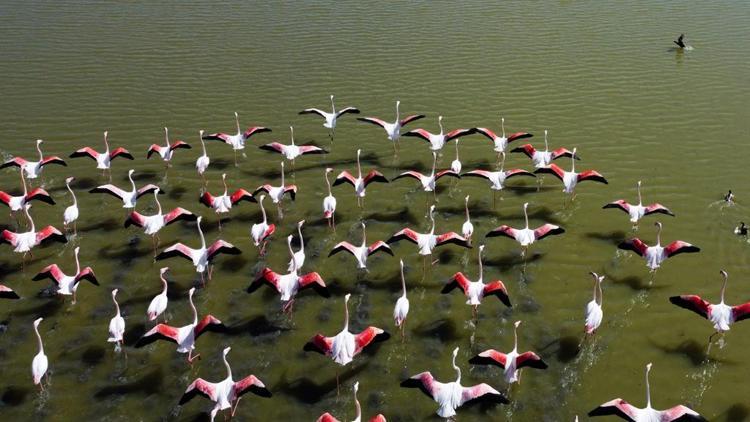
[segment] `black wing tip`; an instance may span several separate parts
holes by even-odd
[[[502,368],[504,366],[499,363],[493,359],[488,357],[484,357],[477,355],[468,360],[470,364],[479,365],[492,365],[497,366]]]
[[[268,398],[272,397],[272,393],[267,388],[263,387],[255,386],[251,386],[249,389],[252,393],[261,397]]]

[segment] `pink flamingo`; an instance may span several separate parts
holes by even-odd
[[[359,387],[359,382],[355,382],[353,386],[353,390],[356,413],[355,420],[354,418],[353,422],[360,422],[362,416],[361,407],[360,403],[357,398],[357,394]],[[331,413],[326,412],[318,418],[316,422],[341,422],[330,414]],[[386,418],[381,414],[379,414],[369,419],[369,422],[386,422]]]
[[[476,127],[476,132],[483,135],[493,142],[494,146],[494,151],[498,153],[498,159],[500,158],[500,154],[505,152],[509,143],[521,139],[529,138],[533,136],[531,133],[523,132],[516,132],[506,136],[504,125],[504,117],[501,117],[501,126],[502,134],[498,135],[490,129],[481,127]]]
[[[430,149],[433,151],[439,151],[444,147],[446,143],[457,138],[470,135],[477,132],[475,128],[463,129],[457,129],[444,134],[442,123],[443,116],[439,116],[438,121],[440,132],[436,134],[434,134],[424,129],[416,129],[405,133],[401,136],[416,137],[422,139],[430,144]]]
[[[539,369],[547,369],[548,365],[535,353],[531,351],[524,352],[519,354],[517,348],[517,329],[521,322],[517,320],[514,324],[514,348],[508,353],[503,353],[493,349],[489,349],[481,353],[470,360],[470,363],[477,364],[493,364],[503,368],[505,381],[509,384],[516,382],[520,383],[521,379],[521,370],[525,367],[529,367]]]
[[[152,154],[156,153],[160,156],[168,167],[176,149],[191,149],[192,147],[184,141],[176,140],[174,142],[170,142],[169,139],[168,128],[165,127],[165,145],[161,146],[156,144],[152,144],[149,148],[147,154],[147,160],[152,156]]]
[[[23,211],[26,204],[34,200],[36,200],[47,203],[51,205],[55,205],[55,202],[46,190],[39,188],[34,188],[29,192],[25,179],[24,172],[20,172],[23,191],[22,195],[14,196],[0,190],[0,201],[10,208],[12,218],[14,212]]]
[[[495,280],[485,284],[483,280],[483,272],[482,255],[485,245],[480,245],[478,251],[479,275],[477,281],[472,281],[461,272],[455,273],[448,284],[442,289],[442,293],[449,293],[457,287],[460,287],[467,299],[466,304],[471,305],[474,317],[476,320],[478,307],[484,297],[492,295],[497,297],[502,303],[509,307],[512,306],[508,296],[507,289],[501,280]]]
[[[400,101],[396,100],[396,110],[395,121],[392,123],[373,117],[356,118],[357,120],[379,126],[385,130],[389,140],[392,141],[394,148],[394,152],[396,152],[401,133],[402,128],[409,123],[425,117],[423,114],[415,115],[410,115],[403,119],[400,119],[400,115],[399,111]]]
[[[98,287],[99,283],[93,270],[89,267],[81,268],[79,257],[80,246],[74,249],[74,255],[76,266],[76,272],[72,275],[65,275],[57,264],[51,264],[40,271],[32,280],[36,281],[48,278],[55,283],[55,290],[58,295],[72,295],[73,299],[72,303],[76,304],[76,291],[81,280],[86,280]]]
[[[643,206],[641,195],[641,181],[637,182],[638,204],[631,204],[622,199],[614,201],[603,206],[602,208],[616,208],[628,213],[630,217],[630,222],[637,226],[639,220],[643,217],[650,214],[659,213],[674,216],[674,214],[666,207],[658,203],[654,203],[647,206]]]
[[[657,238],[655,246],[649,246],[637,237],[620,243],[618,246],[619,249],[630,250],[634,252],[645,259],[647,265],[653,273],[666,259],[681,253],[692,253],[699,252],[701,249],[689,243],[680,240],[674,241],[665,247],[661,246],[660,236],[662,229],[662,224],[656,221],[657,231]]]
[[[88,146],[82,148],[77,150],[70,155],[71,158],[88,157],[96,161],[97,165],[96,169],[108,170],[110,169],[112,160],[118,157],[122,157],[131,160],[135,159],[128,150],[122,147],[118,147],[111,152],[108,141],[108,131],[104,131],[104,136],[105,152],[100,153]]]
[[[28,179],[36,179],[41,173],[44,166],[51,164],[56,164],[64,166],[67,166],[64,160],[57,156],[51,156],[44,158],[40,146],[44,142],[39,138],[36,142],[36,148],[39,154],[39,161],[29,161],[20,157],[16,157],[0,165],[0,169],[1,169],[11,166],[19,167],[25,174]]]
[[[347,171],[341,171],[334,181],[333,186],[336,186],[343,183],[348,183],[353,186],[357,197],[358,205],[362,207],[364,198],[366,194],[366,189],[368,185],[375,182],[388,183],[388,180],[379,172],[373,169],[363,178],[360,161],[361,149],[357,149],[357,178]]]
[[[371,255],[381,251],[389,254],[393,257],[393,253],[388,244],[382,241],[377,241],[368,246],[366,242],[366,226],[363,220],[361,223],[363,234],[361,246],[356,246],[346,241],[340,242],[334,246],[328,256],[330,257],[340,252],[345,251],[354,256],[357,262],[357,268],[367,270],[367,258]]]
[[[50,225],[38,231],[36,231],[33,219],[31,217],[29,211],[31,204],[25,204],[24,211],[30,224],[30,230],[25,232],[12,232],[6,229],[0,235],[0,243],[8,243],[14,248],[14,252],[23,253],[24,261],[27,254],[31,255],[31,249],[47,241],[55,241],[63,243],[67,243],[67,239],[64,234],[54,227]]]

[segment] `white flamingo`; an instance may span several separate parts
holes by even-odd
[[[268,224],[266,212],[263,206],[263,200],[265,199],[265,195],[261,195],[258,202],[262,213],[263,220],[259,223],[251,225],[251,236],[255,246],[259,247],[260,255],[264,255],[267,240],[275,231],[275,224]]]
[[[603,317],[603,308],[602,310],[603,294],[601,284],[605,277],[592,272],[591,273],[594,279],[593,296],[591,301],[587,303],[585,319],[585,332],[588,334],[594,334],[601,324]]]
[[[324,198],[323,203],[323,214],[324,218],[328,220],[329,227],[332,227],[335,231],[335,213],[337,204],[337,200],[332,194],[331,184],[329,180],[328,175],[334,170],[331,168],[326,168],[325,173],[325,178],[328,190],[328,195]]]
[[[407,293],[404,272],[404,265],[403,260],[400,260],[400,271],[402,286],[402,295],[397,299],[393,315],[395,321],[395,325],[400,329],[402,341],[405,339],[405,325],[409,310],[409,301],[407,297]]]
[[[167,281],[165,277],[165,272],[169,271],[169,267],[164,267],[160,269],[160,278],[163,288],[162,292],[155,296],[151,301],[148,307],[147,312],[147,316],[149,321],[153,321],[157,319],[162,313],[164,313],[168,305],[168,298],[167,294],[168,290],[168,286]]]
[[[323,125],[326,128],[330,129],[330,136],[332,141],[338,118],[347,113],[357,114],[361,113],[357,108],[349,106],[337,111],[334,102],[334,96],[330,95],[332,111],[330,113],[316,108],[308,108],[298,113],[301,115],[304,114],[316,114],[324,118],[325,121]]]
[[[539,369],[546,369],[548,366],[536,353],[529,351],[519,354],[517,348],[517,329],[521,322],[517,320],[514,324],[514,348],[508,353],[502,353],[493,349],[489,349],[481,353],[470,360],[471,363],[480,364],[490,364],[497,365],[503,368],[505,381],[509,384],[521,381],[521,370],[525,367],[529,367]]]
[[[394,150],[395,152],[401,135],[401,130],[405,125],[409,123],[425,117],[424,115],[411,115],[401,120],[399,111],[400,101],[396,101],[396,110],[395,121],[392,123],[373,117],[358,118],[357,120],[373,124],[379,126],[385,130],[389,140],[393,142]]]
[[[300,249],[292,254],[292,257],[288,265],[288,271],[292,272],[295,268],[300,270],[304,264],[305,260],[305,245],[304,238],[302,234],[301,229],[306,220],[302,220],[297,223],[297,228],[298,234],[300,241]]]
[[[89,193],[106,193],[116,197],[121,200],[123,204],[123,208],[135,208],[136,204],[138,198],[145,194],[160,188],[153,184],[148,184],[139,189],[138,190],[132,177],[135,169],[130,169],[128,172],[128,178],[132,187],[131,191],[126,191],[111,184],[107,184],[99,186],[90,190]]]
[[[115,350],[119,351],[123,342],[123,336],[125,328],[125,323],[124,319],[121,315],[119,305],[116,299],[116,296],[118,292],[118,289],[112,289],[112,299],[115,305],[116,309],[116,314],[111,320],[109,324],[109,337],[107,341],[115,343]]]
[[[208,167],[210,163],[210,157],[208,156],[203,138],[204,130],[200,130],[199,135],[202,148],[202,155],[197,158],[195,166],[198,173],[201,177],[203,181],[203,185],[205,186],[207,182],[205,176],[205,172]]]
[[[37,337],[39,350],[38,352],[34,357],[32,363],[32,375],[34,384],[39,386],[41,390],[44,390],[42,379],[46,374],[48,367],[48,358],[45,353],[41,336],[38,330],[38,326],[44,318],[37,318],[33,324],[33,328]]]
[[[70,224],[73,224],[74,235],[77,234],[77,220],[79,216],[79,210],[77,202],[77,198],[73,190],[71,189],[70,184],[74,180],[74,177],[67,177],[66,180],[66,187],[70,193],[73,200],[73,203],[64,210],[63,217],[64,229],[67,231]]]

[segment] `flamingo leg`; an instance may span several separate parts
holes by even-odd
[[[472,305],[472,315],[476,325],[477,322],[478,324],[478,306],[476,305]]]
[[[238,167],[237,155],[237,151],[235,148],[234,153],[234,161],[235,167]]]
[[[236,401],[233,407],[232,406],[231,417],[234,417],[239,403],[242,397],[239,397]]]
[[[406,320],[405,318],[402,322],[400,327],[401,337],[402,344],[405,343],[405,328]]]
[[[74,236],[78,235],[77,234],[77,221],[75,221],[73,222],[74,232]]]
[[[208,280],[210,281],[212,278],[213,266],[212,264],[208,266]]]
[[[195,359],[199,359],[200,357],[200,353],[199,353],[195,355],[192,354],[192,348],[189,352],[187,360],[189,364],[192,364]]]
[[[337,396],[340,395],[340,389],[339,374],[339,370],[337,367],[336,372],[336,376],[337,392]]]

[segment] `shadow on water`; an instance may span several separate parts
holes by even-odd
[[[12,386],[7,387],[0,397],[3,406],[12,406],[14,407],[23,404],[30,392],[32,391],[31,388],[24,387],[11,385]]]
[[[186,187],[181,186],[177,186],[172,188],[171,188],[167,196],[171,199],[176,200],[180,200],[187,191]]]
[[[326,396],[336,391],[337,387],[337,378],[335,376],[319,384],[309,378],[305,377],[299,378],[290,382],[285,380],[285,375],[274,387],[272,391],[281,393],[292,397],[298,401],[311,405],[317,403]],[[368,365],[366,362],[350,368],[344,367],[343,370],[336,364],[332,362],[319,372],[334,372],[336,369],[340,370],[338,380],[341,387],[349,382],[348,381],[356,377],[366,369]],[[339,368],[332,368],[331,365],[335,365]]]
[[[593,232],[585,233],[584,236],[589,239],[602,241],[616,246],[626,239],[627,235],[624,231],[618,230],[614,230],[612,231],[603,233]]]
[[[437,338],[443,343],[452,343],[462,338],[458,330],[455,322],[451,319],[440,319],[435,321],[419,325],[413,331],[417,336],[425,338]]]
[[[404,207],[404,208],[398,211],[390,212],[373,212],[366,215],[365,220],[372,220],[380,222],[396,222],[403,223],[405,227],[416,224],[418,220],[410,213],[408,207]]]
[[[637,276],[628,276],[620,278],[614,277],[609,274],[605,273],[607,280],[615,284],[621,285],[625,285],[633,290],[638,291],[648,291],[661,289],[666,288],[663,286],[655,286],[645,279]]]
[[[78,227],[78,231],[86,233],[89,232],[105,231],[110,232],[120,228],[124,226],[125,216],[121,222],[113,218],[110,218],[106,220],[83,227]]]
[[[102,362],[105,356],[106,352],[105,348],[100,346],[90,346],[85,349],[81,355],[81,361],[85,364],[89,366],[93,366],[97,365]]]
[[[236,336],[248,334],[253,337],[257,337],[272,334],[279,334],[284,331],[289,331],[289,328],[280,326],[271,321],[264,315],[259,315],[259,316],[231,325],[226,328],[225,333],[230,336]]]
[[[10,313],[11,316],[28,316],[43,317],[45,318],[53,316],[59,312],[64,307],[65,303],[64,298],[59,297],[55,297],[37,306],[30,308],[15,310]]]
[[[101,400],[109,398],[110,396],[130,394],[133,393],[142,393],[148,395],[157,393],[161,391],[164,377],[161,369],[157,368],[139,379],[132,382],[123,384],[106,386],[98,390],[94,395],[94,397]]]
[[[153,254],[153,250],[150,244],[146,248],[138,249],[139,244],[143,242],[142,237],[134,237],[124,246],[116,249],[114,244],[100,249],[100,256],[106,259],[115,260],[119,261],[123,266],[128,267],[132,266],[132,263],[139,258],[146,256],[150,256]]]
[[[685,340],[678,344],[673,346],[658,343],[651,339],[649,339],[649,343],[653,346],[668,354],[681,356],[686,358],[690,361],[692,365],[697,367],[712,362],[722,363],[721,360],[711,357],[707,352],[707,343],[703,344],[693,339]]]
[[[539,349],[540,354],[544,356],[554,356],[559,362],[568,363],[574,360],[579,354],[581,350],[581,338],[576,336],[561,336],[561,337],[544,346]]]
[[[728,408],[725,412],[717,416],[716,421],[723,420],[727,422],[746,421],[750,419],[750,408],[748,405],[741,403],[736,403]]]
[[[132,174],[132,178],[136,183],[137,185],[139,181],[146,181],[156,179],[158,176],[159,180],[163,174],[163,169],[158,172],[151,170],[138,170]],[[125,183],[129,183],[127,172],[124,172],[122,178],[118,179]],[[125,185],[127,190],[127,185]]]
[[[518,252],[492,259],[485,259],[483,263],[487,266],[498,267],[503,271],[507,271],[519,266],[527,265],[538,261],[544,258],[546,254],[538,252],[527,251],[527,257],[522,257]]]
[[[233,272],[239,271],[250,261],[240,255],[235,255],[237,256],[226,257],[217,264],[219,270]]]

